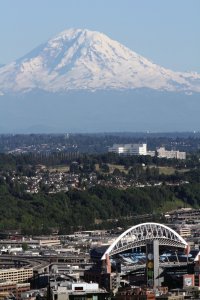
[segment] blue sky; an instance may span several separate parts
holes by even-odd
[[[0,0],[0,37],[1,41],[0,52],[0,63],[7,63],[25,54],[41,43],[67,28],[86,28],[103,32],[111,38],[119,41],[133,50],[160,65],[170,68],[174,70],[187,71],[191,70],[200,72],[200,20],[199,16],[200,8],[200,0],[90,0]]]

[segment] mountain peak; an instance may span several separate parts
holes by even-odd
[[[83,40],[89,40],[93,41],[98,40],[102,41],[103,40],[108,41],[109,39],[106,35],[102,33],[97,31],[93,31],[88,29],[83,29],[77,28],[79,29],[73,28],[69,28],[71,29],[67,29],[58,34],[53,38],[50,40],[61,40],[66,41],[75,39],[80,38]]]
[[[0,68],[0,91],[4,93],[9,92],[21,92],[33,90],[38,88],[49,92],[65,92],[69,90],[89,90],[118,89],[151,88],[151,89],[173,91],[184,91],[189,92],[193,91],[200,92],[200,75],[196,73],[187,73],[175,72],[163,68],[153,63],[124,46],[118,42],[111,39],[104,34],[96,31],[91,31],[87,29],[77,29],[71,28],[60,33],[35,49],[23,57],[12,63]]]

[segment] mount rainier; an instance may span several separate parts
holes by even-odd
[[[200,74],[192,73],[174,72],[157,65],[127,48],[116,41],[112,40],[105,35],[101,33],[93,31],[77,29],[69,29],[59,34],[45,43],[41,45],[23,57],[0,68],[0,94],[9,93],[29,92],[35,89],[39,89],[48,92],[65,92],[71,90],[86,90],[90,91],[101,90],[119,90],[141,88],[148,88],[156,90],[169,91],[200,92]]]
[[[132,131],[187,131],[200,130],[199,114],[200,110],[200,77],[199,73],[174,72],[157,65],[103,34],[85,29],[69,29],[59,34],[21,58],[6,65],[0,66],[0,133],[30,133],[87,132]]]

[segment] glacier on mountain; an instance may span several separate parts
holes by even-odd
[[[200,92],[200,74],[196,73],[176,72],[164,68],[150,61],[124,46],[118,42],[113,40],[101,33],[84,29],[69,29],[59,34],[45,43],[41,45],[23,57],[0,68],[0,90],[2,94],[7,93],[16,93],[27,92],[38,89],[48,92],[58,92],[62,93],[72,90],[85,90],[89,91],[100,90],[116,90],[146,88],[157,90],[178,92],[178,91],[190,93],[193,92]]]

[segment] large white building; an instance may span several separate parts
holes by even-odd
[[[175,150],[169,151],[164,148],[165,147],[161,147],[157,149],[157,156],[160,158],[169,158],[173,159],[171,158],[180,159],[186,159],[186,152],[174,151]]]
[[[109,147],[108,151],[111,152],[124,155],[147,155],[147,144],[115,144],[111,147]]]
[[[50,281],[50,288],[51,298],[54,300],[72,300],[76,299],[85,300],[104,300],[109,298],[109,293],[104,290],[105,289],[100,289],[98,283],[88,283],[84,282],[72,283],[66,281],[58,282],[54,282]]]

